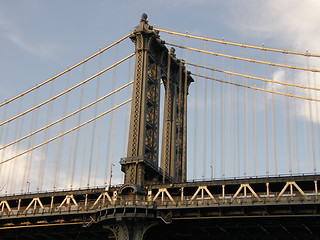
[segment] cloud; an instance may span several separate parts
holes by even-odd
[[[287,109],[289,116],[296,117],[317,123],[320,123],[320,103],[315,101],[306,100],[302,100],[295,98],[295,103],[296,109],[292,108]],[[287,82],[298,85],[320,89],[320,83],[316,77],[307,76],[309,73],[300,72],[294,75],[295,78],[291,78],[286,70],[280,69],[273,72],[272,77],[272,81],[283,82]],[[287,86],[273,83],[268,83],[266,86],[267,90],[279,92],[283,93],[292,94],[296,96],[314,99],[320,99],[320,94],[318,91],[300,88]],[[279,95],[275,95],[276,99],[280,100]],[[271,95],[269,95],[268,100],[271,101]],[[313,75],[319,75],[318,73]]]
[[[320,16],[317,11],[320,7],[320,1],[314,0],[299,1],[283,0],[272,0],[255,3],[248,0],[246,5],[235,2],[234,3],[239,6],[238,11],[244,11],[248,13],[241,15],[237,15],[230,26],[241,32],[251,36],[259,34],[279,41],[280,40],[288,46],[304,50],[319,49],[317,40],[320,36],[320,32],[317,30],[320,23]],[[249,4],[252,8],[247,8]]]
[[[281,69],[280,69],[274,72],[273,73],[272,80],[274,81],[281,82],[285,82],[286,80],[286,71]],[[283,88],[283,86],[279,84],[271,83],[269,82],[267,85],[267,89],[273,91],[281,91]]]
[[[34,150],[31,154],[26,154],[19,157],[10,161],[0,165],[0,191],[0,195],[4,194],[8,194],[17,193],[20,191],[26,191],[31,190],[30,187],[33,188],[36,186],[31,186],[32,183],[36,183],[38,180],[38,174],[35,174],[33,170],[37,171],[40,164],[40,162],[44,160],[44,156],[42,152],[38,150]],[[8,159],[26,150],[21,147],[9,147],[3,150],[0,150],[0,159],[3,160]],[[32,161],[30,160],[32,157]]]
[[[317,29],[320,24],[320,16],[316,9],[320,9],[320,1],[314,0],[299,1],[283,0],[272,0],[257,3],[251,0],[247,0],[247,4],[241,5],[235,2],[239,7],[238,11],[246,11],[247,13],[243,15],[237,15],[230,26],[234,29],[252,37],[257,36],[270,41],[273,45],[277,44],[279,48],[284,46],[287,50],[291,50],[301,52],[308,50],[309,53],[319,53],[319,47],[320,31]],[[284,69],[278,69],[273,72],[272,79],[275,81],[288,82],[300,85],[309,86],[320,88],[319,79],[320,73],[308,73],[304,71],[297,71],[294,75],[289,73],[289,71]],[[320,124],[319,107],[320,103],[300,100],[296,102],[297,110],[297,116]],[[268,89],[281,92],[289,93],[293,93],[300,96],[319,99],[318,92],[295,88],[289,88],[286,86],[275,84],[268,84]],[[296,57],[291,55],[287,57],[293,65],[312,68],[320,68],[315,66],[320,66],[320,59],[316,58]],[[252,8],[243,9],[245,5],[247,7],[250,2]]]

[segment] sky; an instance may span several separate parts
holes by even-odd
[[[1,0],[0,5],[0,41],[1,51],[0,64],[1,68],[0,75],[0,102],[11,96],[40,82],[94,52],[105,45],[114,41],[131,31],[138,24],[141,14],[145,12],[149,17],[149,23],[163,28],[186,32],[244,43],[271,46],[275,48],[314,52],[320,52],[318,41],[320,33],[317,28],[320,21],[320,17],[316,10],[320,4],[317,0],[298,1],[282,0],[259,1],[249,0],[235,0],[219,1],[203,0],[195,1],[191,0],[153,1],[112,1],[108,0],[74,1],[20,0],[9,1]]]
[[[0,0],[0,102],[36,85],[79,61],[131,32],[139,22],[142,13],[147,13],[149,24],[157,27],[180,32],[188,32],[192,34],[235,42],[301,52],[320,53],[319,36],[320,16],[318,12],[320,5],[319,0],[271,0],[267,1],[245,0],[169,0],[156,1],[150,0],[123,1],[107,0],[93,0],[89,1],[79,0],[51,0]],[[274,78],[283,78],[283,72],[276,72]],[[320,64],[316,60],[313,65]]]
[[[300,1],[296,0],[272,0],[268,1],[238,0],[217,1],[205,0],[195,1],[191,0],[155,1],[112,1],[108,0],[78,1],[17,0],[11,1],[1,0],[0,5],[0,38],[1,54],[0,63],[1,75],[0,102],[11,96],[40,82],[94,52],[105,45],[114,41],[131,31],[138,24],[141,14],[145,12],[149,17],[149,23],[163,28],[186,32],[244,43],[271,46],[277,48],[301,51],[319,52],[320,48],[317,40],[320,34],[317,30],[320,21],[320,17],[316,10],[320,4],[317,0]]]
[[[110,1],[104,0],[82,1],[74,1],[20,0],[8,1],[2,0],[0,4],[0,41],[1,51],[0,64],[1,68],[0,75],[1,86],[0,95],[0,101],[36,84],[96,51],[107,44],[116,40],[131,31],[138,23],[142,13],[148,13],[150,24],[169,29],[186,32],[244,43],[271,46],[277,48],[301,51],[319,52],[320,48],[317,40],[320,34],[317,30],[320,20],[316,10],[320,4],[317,0],[298,1],[280,0],[260,1],[240,0],[214,1],[206,0],[194,1],[190,0],[156,1]]]

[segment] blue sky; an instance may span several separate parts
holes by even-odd
[[[0,102],[26,90],[40,83],[99,50],[131,32],[139,22],[142,13],[147,13],[149,24],[161,28],[218,39],[261,46],[303,52],[307,50],[311,53],[320,53],[319,36],[320,16],[318,12],[320,5],[319,0],[271,0],[267,1],[245,0],[173,0],[151,1],[146,0],[128,1],[92,0],[88,1],[80,0],[14,0],[10,1],[0,0]],[[190,178],[210,177],[211,173],[207,163],[207,169],[202,170],[194,168],[194,174],[190,173]],[[274,80],[283,81],[286,76],[285,72],[276,70],[269,76]],[[306,109],[315,107],[312,105],[306,106],[300,103],[298,109]],[[164,40],[169,41],[174,37],[160,33]],[[126,46],[131,54],[135,46],[128,43]],[[192,158],[205,157],[199,146],[198,155]],[[218,104],[213,95],[207,98],[215,100],[207,104]],[[299,114],[309,118],[307,109]],[[190,99],[194,98],[195,87],[192,88]],[[287,62],[300,63],[295,57]],[[319,66],[319,61],[315,60],[309,64]],[[194,102],[190,102],[191,113],[194,108]],[[211,150],[207,149],[205,154],[209,155]],[[119,156],[113,162],[118,164]],[[199,132],[204,132],[203,128],[199,127]],[[314,85],[320,87],[319,83],[313,82]],[[191,159],[194,152],[190,152],[189,156]],[[116,50],[115,55],[123,53]],[[281,86],[277,86],[277,90],[282,90]],[[247,169],[241,169],[242,175]],[[199,87],[205,87],[202,82]],[[190,140],[189,145],[195,144]],[[201,145],[202,138],[197,145]],[[239,153],[244,154],[242,149]],[[229,158],[235,157],[230,154]],[[221,169],[229,166],[219,167]],[[127,79],[123,79],[125,84]],[[263,131],[258,134],[263,135]],[[218,154],[218,158],[223,157]]]
[[[162,27],[183,32],[187,31],[191,33],[239,42],[276,47],[302,51],[319,51],[318,40],[320,35],[317,27],[320,21],[317,11],[320,4],[317,0],[298,1],[278,0],[264,1],[242,0],[238,1],[234,0],[220,1],[203,0],[197,1],[190,0],[154,1],[115,1],[105,0],[79,1],[17,0],[11,1],[1,0],[0,5],[0,43],[1,49],[0,64],[1,68],[0,75],[1,88],[0,93],[0,101],[11,96],[40,82],[99,49],[126,34],[138,24],[141,13],[146,12],[149,16],[149,23]]]

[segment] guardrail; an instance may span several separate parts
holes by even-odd
[[[279,199],[279,193],[270,192],[268,196],[264,193],[259,193],[259,199],[252,194],[235,196],[231,194],[221,196],[220,194],[209,196],[198,197],[193,199],[191,196],[185,196],[183,200],[179,197],[165,197],[149,201],[147,196],[138,196],[134,199],[126,197],[119,197],[116,199],[102,199],[86,200],[78,201],[72,196],[67,196],[60,202],[52,204],[43,204],[41,198],[30,199],[30,203],[22,207],[18,205],[14,207],[10,206],[8,202],[4,201],[0,202],[0,219],[11,217],[11,218],[24,216],[29,217],[37,215],[69,214],[95,212],[108,209],[125,208],[131,207],[134,208],[159,209],[166,208],[185,208],[208,207],[214,208],[219,207],[237,205],[251,205],[290,204],[320,203],[319,196],[312,193],[306,193],[306,196],[294,194],[282,194]]]

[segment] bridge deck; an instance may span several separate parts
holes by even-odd
[[[311,176],[292,176],[268,178],[258,178],[236,179],[153,185],[145,186],[145,195],[127,195],[123,196],[118,194],[121,186],[108,189],[102,188],[55,192],[35,193],[22,195],[4,196],[0,197],[0,233],[3,239],[15,239],[19,235],[27,234],[27,239],[50,239],[54,238],[65,239],[74,239],[76,234],[82,233],[80,239],[91,239],[114,238],[110,231],[106,230],[111,226],[130,219],[156,222],[161,227],[156,227],[149,234],[149,239],[192,239],[196,236],[202,239],[226,239],[226,235],[233,239],[247,239],[248,233],[260,239],[279,239],[273,236],[282,236],[280,239],[298,239],[307,239],[298,236],[308,236],[308,239],[318,239],[320,233],[316,226],[319,221],[320,212],[318,208],[320,203],[318,189],[319,174]],[[164,228],[169,235],[163,236]],[[34,227],[38,230],[33,232]],[[18,233],[15,229],[19,229]]]

